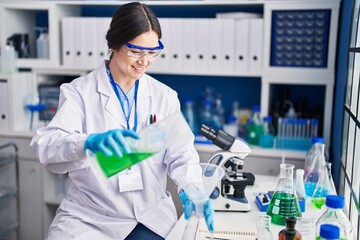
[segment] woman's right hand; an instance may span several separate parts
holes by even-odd
[[[135,132],[130,130],[126,130],[114,129],[115,130],[110,130],[104,133],[98,133],[90,134],[86,140],[84,146],[84,150],[88,149],[95,153],[99,151],[103,152],[107,156],[112,156],[114,152],[119,158],[123,156],[121,149],[126,153],[130,153],[131,150],[126,141],[125,138],[127,136],[137,139],[139,139],[139,135]]]

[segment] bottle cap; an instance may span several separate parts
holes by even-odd
[[[343,196],[335,195],[328,195],[326,198],[326,206],[332,208],[340,209],[344,208],[345,202],[344,198]]]
[[[324,224],[320,226],[320,236],[321,238],[330,239],[339,239],[340,237],[340,231],[339,227],[334,225],[328,224]]]
[[[313,139],[312,137],[312,142],[313,144],[318,143],[324,143],[324,139],[321,137],[314,137]]]
[[[237,122],[237,118],[233,115],[230,115],[228,118],[228,123],[236,123]]]
[[[260,112],[260,106],[256,105],[252,107],[252,111],[255,112]]]
[[[264,118],[263,116],[263,121],[266,122],[272,122],[272,117],[270,116],[265,116]]]

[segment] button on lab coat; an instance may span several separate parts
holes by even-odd
[[[71,180],[70,186],[66,196],[60,205],[49,231],[49,239],[124,239],[135,227],[137,223],[141,223],[162,237],[166,237],[178,219],[170,193],[166,190],[166,175],[180,165],[199,162],[199,157],[193,145],[194,136],[188,127],[181,135],[186,136],[177,140],[161,152],[137,164],[142,174],[143,189],[138,191],[119,192],[119,178],[115,176],[100,184],[86,159],[83,148],[87,135],[118,128],[125,129],[127,124],[116,94],[113,90],[106,73],[105,63],[101,63],[98,69],[69,83],[62,84],[60,91],[59,106],[56,114],[48,126],[38,129],[30,144],[36,151],[40,161],[47,170],[56,173],[68,173]],[[153,78],[145,74],[139,81],[137,105],[138,121],[138,130],[145,127],[151,114],[156,114],[164,117],[169,116],[180,111],[180,105],[176,92]],[[129,121],[131,129],[134,124],[134,106]]]

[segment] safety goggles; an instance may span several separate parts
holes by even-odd
[[[159,55],[159,54],[164,47],[161,41],[159,39],[158,44],[159,42],[159,46],[152,48],[145,47],[141,46],[134,45],[127,42],[124,44],[124,48],[127,54],[127,56],[134,58],[139,59],[143,58],[145,55],[150,59],[154,58]]]

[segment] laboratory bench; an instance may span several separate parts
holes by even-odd
[[[278,176],[260,175],[255,175],[256,180],[254,186],[247,186],[245,192],[247,199],[251,206],[251,211],[247,212],[215,212],[214,219],[215,226],[214,239],[233,240],[254,240],[257,232],[257,225],[260,215],[267,213],[265,212],[261,212],[255,202],[255,197],[258,193],[262,193],[275,190],[279,178]],[[196,240],[211,239],[205,223],[205,221],[200,221],[198,227],[194,226],[190,226],[191,230],[185,233],[185,229],[188,228],[187,222],[182,215],[166,239],[167,240],[182,240],[184,232],[186,235],[186,239],[192,239]],[[308,223],[312,227],[307,235],[302,234],[303,239],[315,239],[315,222],[325,210],[323,209],[319,210],[312,207],[310,202],[307,200],[305,212],[302,213],[302,217],[313,222]],[[270,224],[270,230],[274,239],[278,239],[278,234],[280,230],[284,229],[285,226]],[[190,238],[189,233],[193,233]]]

